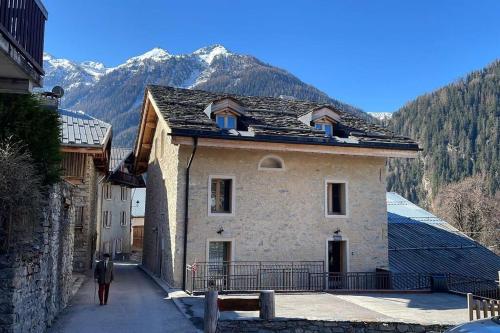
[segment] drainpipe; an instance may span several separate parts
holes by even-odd
[[[196,152],[198,143],[198,138],[193,136],[194,144],[192,152],[186,168],[185,185],[185,192],[184,215],[184,232],[183,255],[183,272],[182,289],[185,290],[186,288],[186,277],[187,255],[187,247],[188,225],[188,212],[189,194],[190,172],[190,168]]]

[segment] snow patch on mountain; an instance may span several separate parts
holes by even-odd
[[[390,112],[367,112],[368,114],[377,119],[382,120],[387,120],[391,119],[393,114]]]
[[[172,56],[166,50],[157,47],[138,56],[133,57],[127,60],[125,63],[118,66],[116,68],[128,67],[136,65],[144,65],[145,61],[161,62],[170,59]]]
[[[202,48],[201,48],[193,52],[193,56],[194,55],[198,57],[203,61],[208,64],[211,64],[216,57],[223,56],[227,56],[232,54],[223,46],[218,44],[210,46]]]

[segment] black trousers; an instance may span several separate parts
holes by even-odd
[[[108,299],[109,291],[110,284],[99,284],[99,291],[98,291],[100,303],[101,305],[103,304],[107,304]]]

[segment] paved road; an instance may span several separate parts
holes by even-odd
[[[166,298],[166,293],[135,265],[123,265],[115,264],[115,280],[111,285],[108,305],[99,306],[97,297],[94,303],[94,285],[92,280],[87,281],[74,297],[70,305],[56,320],[53,326],[48,332],[53,333],[69,332],[74,333],[113,333],[118,332],[122,333],[189,332],[196,332],[196,327],[178,311],[172,300]]]

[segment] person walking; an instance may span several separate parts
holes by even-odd
[[[94,278],[99,285],[98,293],[99,297],[100,305],[107,305],[110,285],[114,278],[113,273],[113,262],[109,260],[111,256],[107,253],[103,255],[104,259],[98,262],[95,268],[94,274]]]

